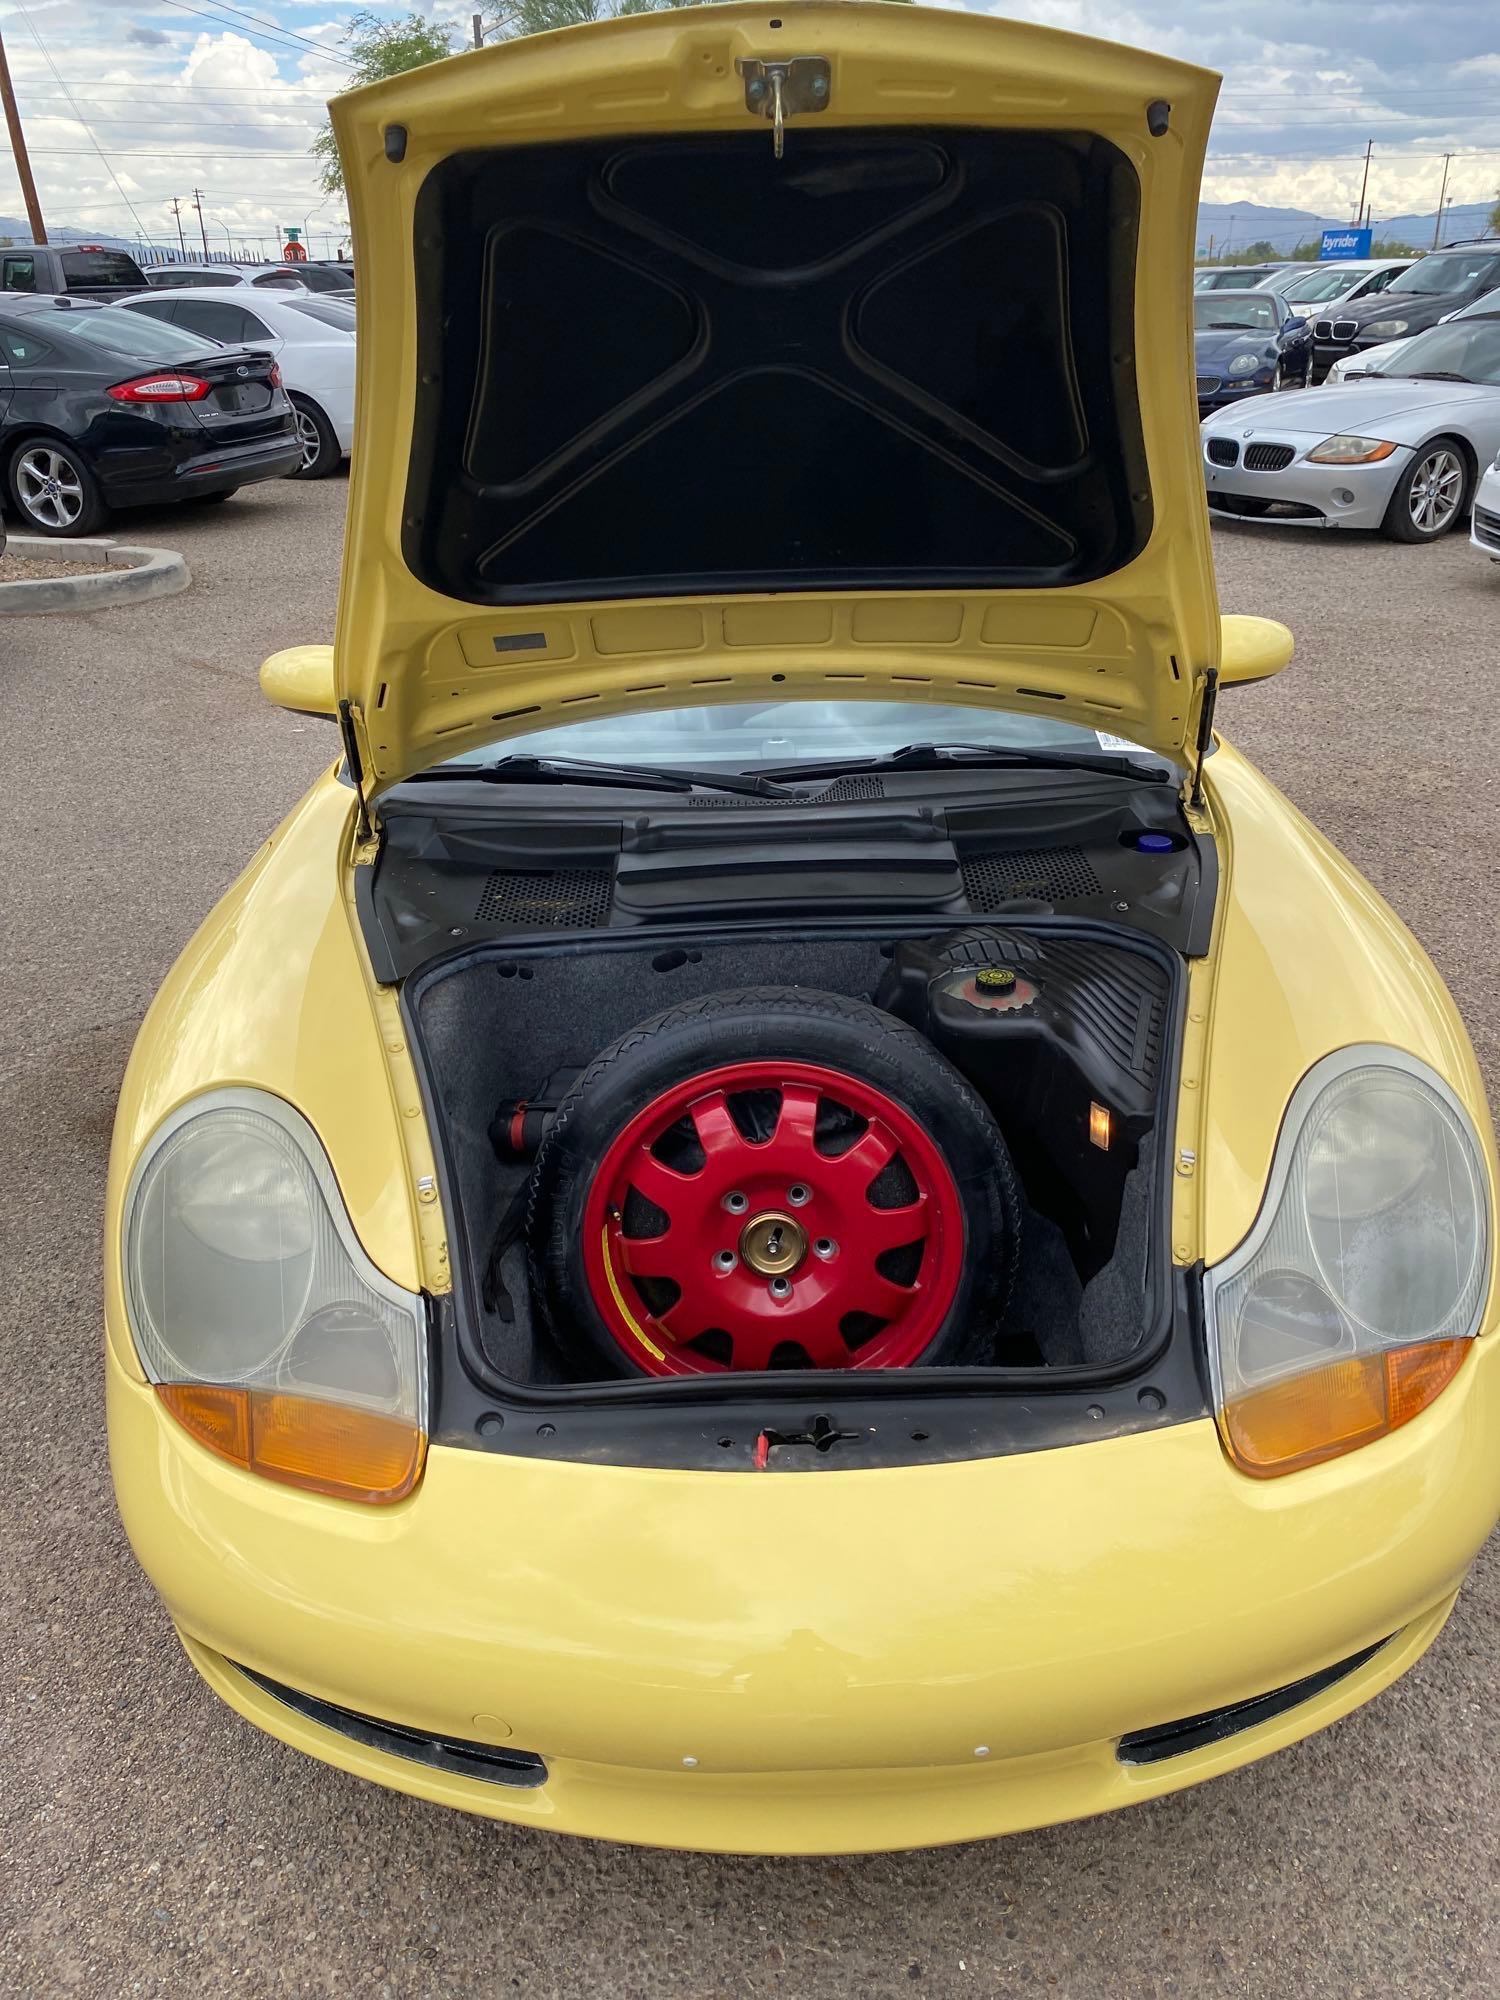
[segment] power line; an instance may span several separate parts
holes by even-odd
[[[78,110],[60,76],[30,14],[24,8],[18,10],[49,69],[67,94],[77,123],[81,125],[135,222],[138,230],[142,229],[139,218],[130,200],[103,151],[95,140],[91,129]]]
[[[188,0],[163,0],[166,4],[257,40],[271,41],[273,46],[290,49],[294,52],[312,52],[352,70],[356,67],[352,60],[321,44],[296,35],[293,31],[282,31],[270,22],[258,28],[246,28],[244,21],[255,22],[259,17],[247,16],[241,21],[188,4]]]

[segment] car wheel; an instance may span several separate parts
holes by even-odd
[[[918,1033],[874,1006],[827,993],[774,988],[713,994],[664,1013],[623,1035],[578,1078],[545,1134],[529,1187],[528,1230],[533,1289],[559,1346],[591,1374],[673,1376],[788,1368],[873,1370],[990,1359],[1015,1272],[1021,1206],[1008,1150],[990,1112],[960,1074]]]
[[[1432,542],[1451,530],[1463,516],[1467,506],[1469,473],[1465,457],[1455,441],[1442,437],[1419,448],[1397,482],[1381,527],[1389,538],[1410,543]]]
[[[11,501],[26,527],[42,535],[58,537],[85,536],[95,531],[103,522],[107,512],[95,478],[79,454],[53,439],[38,439],[20,444],[11,455],[8,467],[8,484]]]
[[[328,476],[339,466],[342,454],[332,427],[323,411],[310,399],[294,394],[291,399],[294,407],[298,441],[301,452],[300,465],[288,476],[298,479],[316,479]]]

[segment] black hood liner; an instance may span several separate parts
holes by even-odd
[[[1151,526],[1132,354],[1139,183],[1124,156],[1096,135],[975,130],[793,130],[779,164],[767,130],[458,153],[426,180],[415,215],[419,375],[403,554],[414,574],[448,596],[482,605],[774,589],[987,588],[1081,583],[1118,570],[1143,545]]]

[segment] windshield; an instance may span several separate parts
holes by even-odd
[[[328,292],[344,292],[350,290],[351,280],[344,272],[311,263],[303,263],[295,266],[295,274],[302,284],[315,293]]]
[[[352,304],[325,298],[294,298],[286,301],[290,309],[326,325],[351,334],[355,331],[355,317]]]
[[[902,702],[797,700],[726,704],[582,721],[506,738],[449,760],[452,765],[482,764],[510,754],[646,764],[662,767],[712,767],[734,772],[765,765],[822,764],[837,759],[887,755],[914,742],[1048,751],[1081,758],[1133,755],[1160,769],[1164,759],[1122,738],[1060,722],[978,708]]]
[[[1500,256],[1494,248],[1477,247],[1474,251],[1431,255],[1423,258],[1398,275],[1387,289],[1387,295],[1406,294],[1434,295],[1462,291],[1492,271],[1500,276]]]
[[[1284,282],[1279,288],[1281,296],[1289,302],[1318,303],[1341,298],[1367,275],[1362,269],[1345,266],[1328,270],[1313,270],[1304,276]]]
[[[1398,361],[1387,363],[1384,372],[1405,377],[1426,375],[1455,376],[1474,383],[1500,386],[1500,315],[1485,319],[1452,320],[1403,342]]]
[[[1275,331],[1280,327],[1282,318],[1277,299],[1271,294],[1212,294],[1194,299],[1194,321],[1196,331],[1225,330],[1256,330]]]
[[[114,357],[151,363],[182,363],[201,357],[221,344],[200,334],[190,335],[133,309],[104,307],[96,311],[76,311],[58,316],[59,328],[70,337]]]

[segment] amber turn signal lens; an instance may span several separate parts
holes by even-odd
[[[1220,1426],[1227,1453],[1239,1469],[1255,1477],[1275,1477],[1347,1453],[1402,1426],[1428,1406],[1454,1376],[1472,1344],[1466,1339],[1436,1341],[1345,1360],[1256,1389],[1229,1402],[1221,1413]]]
[[[403,1420],[307,1397],[196,1383],[161,1383],[156,1386],[159,1400],[195,1438],[217,1454],[267,1478],[333,1496],[377,1505],[398,1500],[414,1489],[422,1469],[426,1440],[422,1430]]]

